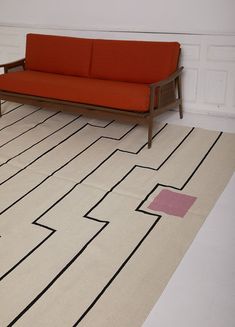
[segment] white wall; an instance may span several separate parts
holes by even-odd
[[[152,0],[66,0],[8,0],[0,0],[0,23],[12,23],[46,25],[48,27],[56,26],[64,28],[65,27],[91,29],[108,29],[148,31],[157,32],[164,32],[211,33],[235,33],[235,25],[234,21],[235,9],[235,0],[229,0]]]
[[[0,0],[0,63],[19,58],[24,56],[25,42],[25,34],[29,32],[51,34],[71,35],[81,37],[151,40],[178,40],[182,46],[182,56],[181,63],[185,68],[183,78],[183,87],[184,107],[186,111],[206,113],[217,115],[235,116],[235,0],[152,0],[49,0]]]

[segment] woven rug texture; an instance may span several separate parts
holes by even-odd
[[[235,170],[235,134],[155,122],[152,149],[147,148],[147,127],[111,121],[99,120],[7,102],[1,105],[3,114],[0,120],[0,326],[35,327],[140,327],[161,294],[204,221]]]

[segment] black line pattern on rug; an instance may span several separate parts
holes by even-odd
[[[36,224],[39,219],[41,218],[49,211],[53,208],[61,201],[67,196],[79,185],[93,173],[110,158],[110,156],[108,156],[105,160],[100,163],[92,172],[86,175],[82,180],[78,182],[68,191],[62,196],[42,214],[31,224],[35,224],[39,226],[39,224]],[[53,228],[53,233],[51,234],[34,248],[9,270],[4,275],[0,276],[0,281],[4,278],[11,272],[30,255],[40,246],[53,234],[55,230]],[[39,185],[40,185],[48,179],[74,159],[74,158],[56,170],[51,174],[44,179]],[[76,157],[80,155],[84,152],[97,141],[97,140],[90,145],[85,149],[80,152]],[[124,152],[133,154],[137,154],[144,148],[142,147],[136,152],[132,152],[124,151]],[[159,134],[167,125],[166,123],[156,134],[155,136]],[[0,214],[4,213],[6,210],[4,209]],[[121,137],[121,138],[125,137],[126,133]],[[40,227],[44,227],[47,228],[47,226],[40,225],[42,226]],[[115,150],[112,154],[112,155],[117,152]],[[132,168],[138,167],[142,167],[140,166],[135,166]],[[189,132],[190,135],[193,129]],[[100,137],[103,138],[110,138],[108,137]],[[172,155],[175,151],[175,148],[172,153]],[[182,144],[183,140],[179,143]],[[34,190],[37,186],[32,189]],[[150,168],[148,169],[152,169],[154,168]],[[159,169],[155,169],[153,170],[157,170]],[[28,196],[29,192],[27,192]],[[178,144],[177,149],[179,146]],[[147,142],[145,145],[146,146]]]
[[[155,220],[153,224],[132,252],[121,266],[109,282],[84,313],[75,324],[74,327],[81,321],[94,305],[123,268],[145,239],[153,229],[161,217],[160,215],[154,215],[157,216],[157,220]],[[66,269],[63,269],[63,272],[60,272],[47,286],[20,314],[20,315],[15,318],[9,326],[11,326],[34,305],[56,281],[69,266],[82,254],[84,250],[91,242],[90,239],[86,244],[82,251],[81,251],[66,265]],[[107,221],[102,221],[93,217],[89,215],[95,207],[97,207],[107,196],[109,194],[123,181],[127,178],[127,176],[131,174],[134,169],[139,168],[148,169],[152,169],[151,167],[147,167],[136,165],[130,169],[126,175],[119,181],[98,201],[96,205],[91,208],[83,217],[94,220],[99,222],[106,223],[97,234],[96,236],[110,223]],[[50,210],[62,200],[76,188],[82,182],[79,182],[70,190],[62,197],[58,200],[45,212],[41,216],[36,219],[36,222],[46,213]],[[161,168],[167,161],[183,143],[192,132],[193,132],[194,128],[193,127],[184,139],[171,153],[159,166]],[[145,214],[150,214],[149,212],[145,212]],[[139,153],[139,149],[135,154]],[[153,170],[158,171],[158,168]],[[209,151],[204,158],[208,155]],[[94,237],[92,239],[93,240],[96,238]],[[159,132],[163,129],[162,128]]]
[[[98,232],[86,244],[79,252],[64,268],[48,285],[37,297],[34,301],[29,304],[8,326],[12,326],[16,322],[52,285],[77,258],[79,256],[83,253],[86,248],[98,235],[109,223],[108,221],[103,221],[90,216],[89,215],[95,207],[99,205],[103,201],[105,197],[109,194],[136,168],[150,169],[157,170],[161,168],[164,164],[179,147],[192,132],[195,129],[192,129],[184,139],[161,164],[157,169],[151,167],[147,167],[136,165],[118,182],[102,197],[102,199],[85,214],[84,217],[90,219],[100,222],[104,224]],[[77,326],[81,320],[82,320],[95,304],[110,285],[137,250],[141,245],[145,239],[154,228],[161,217],[162,216],[157,215],[156,214],[157,218],[154,223],[132,252],[122,264],[114,275],[108,283],[99,294],[83,314],[77,321],[73,326]],[[49,208],[32,223],[34,224],[43,227],[51,231],[51,234],[42,242],[45,242],[55,231],[55,230],[45,225],[41,225],[38,221],[43,215],[65,198],[68,194],[72,192],[76,186],[80,184],[89,176],[96,170],[105,162],[111,158],[117,151],[134,154],[138,154],[146,145],[146,144],[135,153],[127,151],[117,149],[100,164],[90,173],[78,183],[74,187],[55,203]],[[196,171],[208,155],[219,139],[222,134],[221,133],[206,154],[194,171],[183,186],[184,187],[189,181],[195,173]],[[140,209],[141,204],[136,210],[142,212],[146,214],[150,214],[149,212],[145,212]],[[99,140],[97,140],[88,146],[90,147]],[[165,125],[154,137],[162,130],[167,126]],[[110,138],[105,136],[99,138]],[[87,150],[87,148],[82,151],[83,152]],[[37,248],[42,244],[40,243]],[[20,263],[23,261],[21,259]],[[81,153],[77,154],[80,155]]]
[[[39,247],[55,232],[55,230],[43,225],[38,224],[37,221],[62,200],[69,194],[73,191],[75,187],[82,183],[83,180],[77,183],[67,192],[60,198],[32,223],[36,225],[41,227],[45,227],[47,229],[52,230],[52,233],[48,236],[34,248],[25,256],[18,262],[8,271],[4,274],[5,275],[0,276],[0,281],[2,280],[11,272],[21,263],[27,258]],[[0,215],[2,214],[12,207],[13,204],[14,206],[17,202],[37,188],[37,187],[42,185],[42,184],[56,173],[67,165],[73,160],[84,152],[98,141],[103,138],[107,139],[120,140],[123,138],[134,129],[138,125],[136,125],[133,127],[119,138],[119,139],[101,136],[87,147],[80,152],[74,157],[67,162],[59,168],[49,175],[41,182],[23,196],[1,212],[0,211]],[[103,127],[101,128],[105,128],[107,127],[115,121],[111,121]],[[87,125],[97,127],[88,123],[81,128],[83,128],[87,126]],[[97,166],[96,171],[101,165],[101,164]],[[160,130],[160,131],[167,126],[167,124]],[[90,176],[90,172],[86,177]],[[107,159],[101,163],[103,164]]]
[[[4,116],[10,113],[23,106],[25,105],[21,104],[19,105],[18,106],[13,108],[13,109],[8,110],[7,112],[3,112],[2,115],[3,116]],[[9,101],[6,101],[1,104],[8,102]]]
[[[0,164],[0,167],[6,164],[17,157],[31,149],[35,146],[39,144],[44,141],[50,137],[63,129],[68,126],[80,117],[79,115],[78,117],[74,118],[70,121],[56,130],[44,137],[40,140],[36,142],[27,148],[23,150],[17,154],[12,157],[7,159],[4,163]],[[47,118],[43,121],[32,127],[32,129],[37,127],[37,126],[42,124],[51,118],[60,113],[61,112],[58,112]]]
[[[220,138],[222,136],[223,132],[220,132],[218,136],[205,155],[199,163],[195,169],[192,173],[188,178],[184,184],[180,187],[175,187],[171,185],[169,185],[158,183],[156,185],[143,200],[139,205],[136,210],[137,211],[147,214],[155,215],[155,214],[148,211],[146,211],[142,209],[140,209],[150,196],[157,188],[162,186],[163,187],[171,188],[177,190],[182,191],[189,182],[193,177],[204,161],[216,144]]]
[[[60,111],[58,111],[56,112],[42,121],[38,123],[32,127],[16,136],[4,143],[5,144],[0,145],[0,149],[1,148],[15,140],[25,134],[29,132],[35,128],[42,124],[51,118],[60,113],[62,112]],[[83,116],[81,114],[63,126],[42,139],[40,141],[36,142],[30,147],[23,151],[17,155],[18,156],[35,146],[43,141],[49,137],[53,135],[57,132],[68,126],[68,125],[72,123],[79,118]],[[95,126],[91,124],[88,124],[91,126],[103,128],[100,126]],[[14,159],[16,156],[13,156],[10,160]],[[111,121],[109,124],[112,123]]]
[[[19,315],[8,325],[9,327],[14,325],[16,321],[18,321],[33,305],[35,303],[39,300],[42,296],[58,279],[72,264],[84,251],[87,247],[100,233],[109,223],[109,221],[100,220],[89,216],[89,213],[95,208],[91,208],[84,216],[85,218],[99,222],[105,224],[101,228],[84,246],[73,258],[64,268],[63,270],[59,272],[51,282],[38,295]],[[32,223],[43,227],[47,227],[46,226],[38,224],[38,220],[42,218],[46,213],[54,207],[72,192],[76,187],[82,183],[83,180],[77,183],[67,192],[42,214]],[[52,231],[42,243],[36,247],[15,266],[14,265],[14,269],[24,260],[36,250],[43,243],[50,237],[54,234],[55,230],[54,229],[46,228]],[[124,178],[114,185],[111,190],[106,193],[105,197],[118,185],[119,185]],[[137,152],[133,153],[134,152],[124,151],[132,154],[138,154],[147,144],[143,145]],[[156,134],[155,136],[161,132],[167,125],[166,123]],[[9,274],[13,269],[12,269],[5,274],[0,279],[1,280]],[[102,165],[97,165],[97,169],[93,170],[93,172],[98,169]],[[104,197],[103,196],[97,205],[103,201]],[[110,156],[104,160],[102,164],[108,160]],[[152,230],[153,226],[152,226],[147,234]],[[90,172],[86,177],[90,176]],[[133,170],[132,168],[131,170],[127,175]],[[107,138],[106,136],[101,138]],[[113,154],[117,151],[115,151],[111,154]],[[175,152],[173,150],[172,154]]]
[[[0,145],[0,148],[2,148],[15,140],[19,138],[23,135],[29,132],[35,128],[37,128],[37,127],[45,122],[59,113],[60,112],[57,112],[52,115],[46,118],[42,121],[38,123],[21,133],[15,136],[6,142]]]
[[[60,167],[50,174],[38,184],[30,190],[25,194],[18,199],[9,206],[0,212],[0,215],[4,213],[30,193],[40,186],[46,181],[50,178],[56,173],[67,165],[84,152],[89,148],[91,147],[97,142],[102,139],[107,139],[120,140],[126,136],[128,134],[134,129],[135,129],[137,125],[134,125],[132,128],[119,138],[115,138],[103,136],[100,137],[96,140],[90,144],[84,149],[81,151],[75,156],[68,161]],[[109,122],[106,126],[102,127],[93,125],[89,123],[87,123],[78,130],[72,134],[75,134],[80,130],[88,126],[91,126],[101,128],[105,128],[110,125],[113,121],[111,122]],[[59,143],[63,143],[62,141]],[[17,173],[13,175],[15,176]],[[49,152],[48,150],[47,153]]]
[[[78,183],[68,192],[53,205],[36,220],[35,222],[37,222],[39,218],[41,218],[44,214],[50,210],[66,196],[78,185],[82,183],[87,177],[91,175],[91,173],[90,173]],[[25,257],[19,262],[9,271],[0,278],[1,281],[7,275],[21,263],[25,258],[29,256],[29,254]],[[92,173],[95,171],[105,162],[114,154],[116,153],[116,149],[114,152],[92,171]],[[145,144],[136,152],[134,152],[119,150],[122,152],[130,153],[133,154],[137,154],[145,147],[147,143]],[[31,254],[51,236],[54,232],[54,229],[52,234],[51,234],[42,242],[29,253]],[[160,133],[167,125],[166,123],[163,128],[159,131],[156,133],[154,137]],[[180,144],[176,147],[178,148],[183,142],[186,138],[184,138],[184,140],[180,142]],[[188,134],[186,137],[193,131],[193,127],[192,129]],[[174,149],[171,155],[177,150],[175,149]],[[100,137],[103,138],[111,138],[109,137]],[[53,174],[58,171],[57,169]],[[124,134],[122,137],[123,137],[126,135]],[[82,151],[83,153],[86,149]],[[47,227],[42,225],[41,225],[43,227]],[[95,140],[94,144],[96,142]],[[166,161],[165,159],[164,163]],[[81,154],[80,152],[79,155]],[[148,168],[151,169],[153,168]]]
[[[47,150],[40,155],[22,168],[20,169],[15,173],[0,183],[0,187],[2,185],[20,173],[24,170],[31,166],[33,164],[38,160],[40,159],[49,153],[62,144],[79,132],[87,125],[85,125],[81,127],[62,140],[58,142],[58,143]],[[76,121],[79,117],[75,119]]]
[[[40,110],[41,110],[41,108],[37,108],[37,109],[29,113],[13,122],[7,125],[0,129],[0,132],[5,129],[11,126],[12,126],[17,123],[32,115]]]
[[[4,209],[0,212],[0,215],[4,213],[30,193],[40,186],[47,180],[60,170],[70,163],[73,160],[92,146],[98,141],[103,138],[106,138],[116,140],[120,140],[123,138],[134,129],[137,125],[133,127],[127,132],[118,139],[119,138],[100,137],[80,152],[75,156],[60,167],[50,174],[45,178],[38,184],[11,204],[11,205]],[[110,122],[109,122],[104,126],[92,125],[94,124],[87,123],[80,128],[76,131],[71,134],[70,136],[65,139],[61,141],[55,146],[45,152],[28,165],[24,167],[21,171],[25,170],[27,167],[43,156],[48,153],[56,147],[58,146],[74,135],[81,130],[87,127],[87,126],[91,126],[99,128],[105,128],[114,122],[112,121]],[[11,177],[4,181],[3,182],[2,184],[11,179]],[[19,173],[15,173],[13,177],[17,175]],[[78,116],[75,120],[79,118]]]
[[[60,170],[63,168],[88,149],[101,139],[105,139],[120,140],[122,139],[134,129],[135,129],[137,125],[135,125],[132,127],[125,133],[119,138],[115,138],[111,137],[103,136],[100,137],[89,145],[75,156],[68,161],[57,169],[29,191],[9,206],[0,212],[0,216],[4,213],[14,205],[17,203],[30,193],[40,186],[47,180]],[[64,139],[55,146],[45,152],[44,153],[22,169],[19,171],[23,171],[26,168],[44,155],[46,154],[69,138],[81,130],[88,126],[90,126],[98,128],[105,128],[112,124],[114,120],[110,121],[106,124],[107,125],[101,126],[89,123],[85,123],[85,125],[84,125],[65,139]],[[9,274],[9,272],[13,270],[12,268],[11,270],[7,272],[7,273],[0,277],[0,281],[1,280]],[[1,185],[5,183],[5,182],[18,174],[18,171],[17,173],[10,177],[6,180],[1,183],[0,184]],[[80,118],[82,116],[79,116],[72,120],[72,122],[76,120]],[[66,126],[71,123],[70,121],[69,123],[64,126]],[[13,267],[15,268],[18,264],[20,264],[19,263]],[[45,240],[39,244],[41,245]],[[54,134],[53,132],[51,135]]]
[[[141,205],[145,202],[150,195],[157,187],[162,186],[163,186],[175,189],[182,191],[192,178],[201,165],[207,157],[214,147],[224,132],[220,132],[220,133],[212,145],[189,177],[183,185],[183,186],[179,188],[172,186],[158,183],[140,204],[136,209],[136,211],[141,212],[148,215],[153,215],[157,217],[157,218],[152,225],[148,231],[141,240],[125,261],[122,264],[116,272],[105,286],[90,305],[79,318],[72,326],[73,327],[77,326],[93,307],[108,288],[128,262],[146,238],[154,228],[159,221],[161,219],[162,215],[154,214],[150,212],[143,210],[140,209]],[[134,167],[109,191],[108,191],[96,205],[91,208],[89,212],[85,216],[85,217],[90,218],[88,215],[91,211],[95,209],[106,197],[109,193],[110,193],[137,167],[136,165],[134,169]],[[144,169],[149,167],[138,167]],[[162,167],[162,165],[159,166]]]
[[[81,184],[83,182],[91,175],[100,167],[106,162],[113,156],[118,152],[126,153],[134,155],[137,155],[146,147],[147,143],[147,141],[139,150],[135,152],[119,149],[114,150],[106,159],[102,161],[99,165],[80,181]],[[148,170],[158,171],[168,160],[176,151],[184,142],[190,135],[194,130],[195,128],[193,127],[180,142],[177,146],[167,157],[161,164],[161,165],[156,168],[138,165],[133,166],[132,170],[138,167],[141,168],[150,169]],[[153,136],[152,140],[153,139],[162,131],[166,128],[168,124],[166,124]]]

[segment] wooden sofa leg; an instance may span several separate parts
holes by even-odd
[[[180,119],[184,118],[183,117],[183,113],[182,100],[182,96],[181,83],[181,79],[179,75],[177,79],[178,96],[178,97],[180,101],[179,107],[179,111]]]
[[[184,118],[183,117],[183,108],[181,102],[179,105],[179,111],[180,119]]]
[[[150,149],[152,144],[152,140],[153,126],[153,118],[150,118],[148,125],[148,148]]]

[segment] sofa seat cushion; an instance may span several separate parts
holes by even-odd
[[[92,49],[92,39],[77,38],[73,37],[49,35],[33,34],[27,34],[26,51],[26,69],[30,70],[62,74],[86,77],[89,77]]]
[[[149,97],[150,91],[148,85],[144,84],[121,82],[86,78],[32,71],[26,70],[27,71],[11,72],[0,76],[0,90],[9,91],[15,93],[21,93],[36,96],[82,103],[108,107],[130,111],[146,112],[149,107]]]

